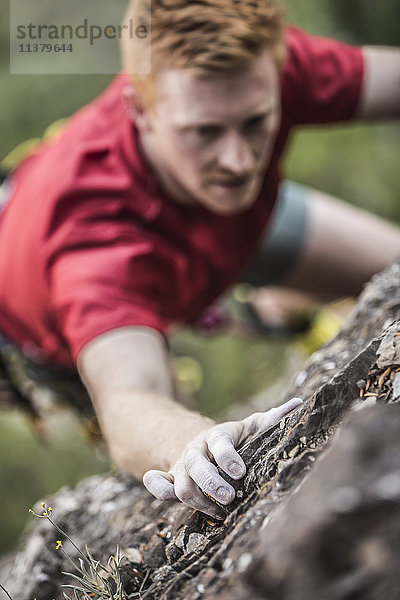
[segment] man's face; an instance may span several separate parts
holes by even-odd
[[[196,77],[184,70],[167,69],[162,72],[157,81],[159,96],[153,112],[147,109],[138,126],[141,131],[144,150],[165,189],[178,201],[186,203],[198,203],[218,214],[229,215],[243,211],[253,204],[260,190],[276,136],[280,117],[280,91],[278,71],[269,51],[265,51],[250,63],[245,70],[232,74],[218,74],[202,78]]]

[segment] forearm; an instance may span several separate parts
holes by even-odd
[[[167,396],[159,393],[142,391],[120,391],[112,397],[94,399],[96,410],[111,454],[118,466],[139,478],[149,469],[159,469],[165,471],[169,471],[178,458],[188,441],[204,430],[214,425],[214,421],[195,412],[188,410]]]
[[[364,285],[374,274],[383,270],[400,254],[400,228],[369,213],[320,192],[313,191],[309,198],[309,210],[307,236],[302,252],[294,269],[283,283],[288,286],[304,291],[323,301],[358,294]]]
[[[147,469],[169,470],[188,441],[204,429],[214,425],[214,421],[189,410],[177,403],[173,398],[173,388],[164,341],[159,334],[149,328],[127,327],[103,335],[89,343],[80,354],[78,364],[80,375],[90,394],[97,413],[111,454],[117,465],[140,478]]]

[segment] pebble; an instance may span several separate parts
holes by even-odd
[[[182,552],[180,548],[179,548],[172,542],[165,547],[165,553],[169,564],[172,564],[176,562],[182,556]]]
[[[186,534],[185,528],[182,528],[178,533],[174,539],[174,542],[177,547],[183,550],[184,548],[185,532]]]
[[[400,396],[400,372],[396,372],[395,375],[393,383],[393,400],[395,400],[399,398]]]
[[[379,498],[386,500],[400,500],[400,471],[396,471],[385,475],[376,481],[373,487],[374,492],[378,495]]]
[[[336,363],[334,362],[328,362],[323,365],[323,366],[325,370],[332,370],[336,368]]]
[[[345,486],[340,488],[333,494],[332,499],[331,505],[335,512],[344,514],[352,512],[355,509],[361,504],[362,498],[360,491],[356,488],[351,486]]]
[[[102,512],[106,513],[115,512],[118,507],[117,503],[113,501],[109,501],[102,504],[101,509]]]
[[[232,558],[229,557],[225,559],[223,563],[223,569],[224,571],[228,571],[231,570],[234,564],[234,562]]]
[[[128,548],[121,550],[121,555],[125,556],[128,560],[132,563],[140,564],[142,561],[142,555],[138,549],[136,548],[128,547]]]
[[[266,527],[267,527],[271,520],[271,515],[267,515],[263,521],[260,529],[262,530],[263,529]]]
[[[245,553],[240,556],[240,557],[237,564],[237,569],[239,573],[243,573],[247,570],[251,563],[253,559],[252,555],[249,553]]]
[[[295,385],[298,387],[302,387],[305,382],[307,377],[307,375],[306,371],[301,371],[298,375],[295,381]]]
[[[186,548],[187,553],[193,552],[197,554],[202,553],[210,542],[210,540],[205,536],[199,533],[193,533],[189,535],[188,542]]]

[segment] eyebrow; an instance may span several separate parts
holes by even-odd
[[[205,120],[200,119],[189,122],[183,122],[175,124],[179,127],[183,129],[190,129],[199,127],[212,126],[220,126],[221,124],[219,121],[211,119]],[[257,112],[249,112],[247,116],[243,119],[243,123],[244,122],[263,117],[267,117],[275,111],[275,105],[268,105],[267,107],[257,110]]]

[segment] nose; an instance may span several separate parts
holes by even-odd
[[[252,170],[254,163],[254,155],[248,142],[243,136],[236,132],[233,131],[226,134],[225,138],[222,141],[218,159],[219,167],[237,176],[241,176],[248,175]]]

